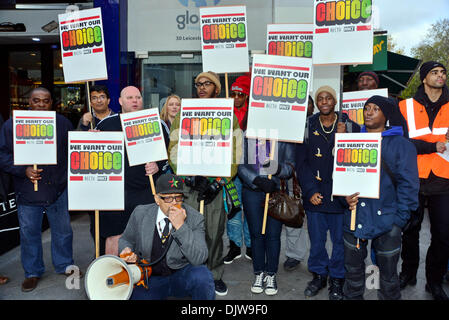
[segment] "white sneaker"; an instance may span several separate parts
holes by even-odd
[[[274,295],[278,292],[276,280],[276,276],[275,274],[271,275],[271,276],[267,274],[264,279],[265,285],[265,294],[268,295]]]
[[[263,272],[259,272],[261,273],[255,275],[255,279],[251,287],[251,292],[258,294],[263,292],[264,290],[264,278],[265,274]]]

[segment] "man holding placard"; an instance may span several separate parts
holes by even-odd
[[[357,132],[361,129],[356,123],[350,120],[346,113],[341,114],[339,123],[339,116],[335,110],[337,99],[335,90],[328,86],[323,86],[316,91],[315,98],[316,104],[320,112],[308,118],[306,128],[304,144],[297,146],[297,169],[304,197],[304,206],[307,215],[308,229],[311,245],[308,263],[308,269],[313,275],[313,280],[309,282],[304,293],[306,297],[316,296],[322,288],[326,287],[329,275],[329,300],[341,300],[343,296],[342,291],[344,279],[343,242],[343,216],[344,208],[338,200],[332,198],[332,179],[335,132]],[[325,247],[328,229],[332,240],[332,254],[330,259]]]
[[[380,195],[379,199],[365,198],[358,198],[358,192],[345,198],[350,209],[345,211],[344,230],[344,252],[346,275],[345,273],[344,296],[348,299],[363,299],[365,284],[365,265],[364,260],[367,254],[367,242],[371,239],[380,273],[380,289],[378,293],[379,299],[395,300],[401,297],[397,268],[401,247],[401,230],[406,224],[409,219],[411,211],[416,209],[418,205],[418,195],[419,185],[417,164],[415,159],[416,151],[413,145],[403,137],[402,126],[386,127],[386,122],[400,117],[397,107],[390,99],[379,96],[372,96],[366,103],[364,107],[364,125],[361,132],[382,132],[381,152]],[[357,208],[356,225],[355,231],[350,231],[350,212]]]
[[[15,192],[17,196],[17,207],[20,229],[21,251],[22,264],[25,271],[25,279],[22,285],[22,291],[27,292],[33,290],[37,285],[45,269],[42,253],[42,242],[41,238],[43,214],[45,212],[49,221],[51,231],[52,253],[52,260],[56,273],[64,274],[68,276],[73,273],[66,271],[67,267],[74,265],[72,243],[73,236],[67,202],[67,141],[68,131],[73,130],[72,124],[63,116],[56,114],[56,123],[57,165],[43,165],[36,169],[32,166],[14,165],[13,130],[13,118],[9,119],[2,128],[0,139],[0,168],[14,177]],[[45,88],[39,87],[32,90],[29,101],[30,109],[36,111],[49,111],[52,107],[51,93]],[[39,182],[38,192],[34,191],[34,182]],[[33,163],[32,158],[29,163]]]
[[[227,178],[231,178],[235,176],[237,172],[237,162],[240,158],[239,153],[241,142],[237,141],[236,132],[240,132],[239,122],[233,114],[233,122],[232,135],[233,143],[232,155],[231,176],[226,178],[218,177],[214,177],[194,176],[186,178],[186,185],[189,189],[189,195],[185,202],[195,208],[200,208],[201,201],[204,201],[204,210],[206,233],[206,237],[209,253],[207,264],[213,275],[215,284],[215,291],[217,295],[223,296],[227,294],[227,287],[222,278],[224,270],[223,251],[223,242],[222,238],[225,231],[226,215],[224,210],[223,191],[223,185]],[[195,80],[195,86],[197,90],[197,96],[200,98],[214,98],[218,97],[221,91],[221,85],[218,74],[210,71],[199,73]],[[171,127],[170,133],[169,156],[169,162],[173,170],[177,173],[178,145],[181,113],[178,113]]]
[[[115,112],[109,108],[110,101],[110,97],[109,92],[107,87],[102,85],[95,85],[90,88],[90,97],[92,109],[92,112],[86,112],[81,118],[78,123],[77,130],[87,131],[87,130],[91,129],[90,124],[94,128],[100,121],[109,116],[115,114]]]
[[[130,166],[127,155],[125,157],[125,211],[120,213],[114,212],[100,215],[100,233],[102,237],[106,238],[105,250],[109,252],[109,250],[118,251],[118,240],[126,226],[132,212],[137,205],[154,203],[154,198],[148,177],[152,174],[155,181],[161,173],[163,162],[151,162],[146,164]],[[119,99],[119,102],[123,113],[138,111],[143,109],[143,100],[140,91],[135,87],[129,86],[122,89]],[[122,127],[119,114],[115,114],[103,120],[97,125],[96,129],[102,131],[122,131]]]

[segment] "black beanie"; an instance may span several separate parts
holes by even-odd
[[[385,97],[377,95],[374,95],[366,101],[365,106],[370,103],[372,103],[380,107],[387,121],[391,119],[396,111],[397,108],[395,104],[392,99]]]
[[[423,81],[424,79],[431,70],[437,67],[442,67],[446,72],[446,67],[442,64],[438,62],[434,61],[430,61],[423,63],[420,69],[420,80]]]

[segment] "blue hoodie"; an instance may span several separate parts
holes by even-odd
[[[353,233],[356,238],[365,239],[372,239],[392,230],[394,224],[403,229],[410,217],[410,211],[417,209],[418,205],[419,179],[416,158],[416,149],[410,141],[403,137],[403,132],[402,127],[394,126],[382,132],[381,155],[382,160],[388,165],[396,181],[396,187],[385,169],[381,163],[380,186],[380,199],[359,198],[356,213],[356,227],[355,231],[350,231],[350,226],[351,210],[345,209],[344,226],[344,231]],[[361,132],[366,132],[366,128],[362,125]]]

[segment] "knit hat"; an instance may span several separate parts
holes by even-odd
[[[442,64],[438,62],[434,61],[429,61],[424,63],[423,63],[421,67],[420,68],[420,80],[423,81],[424,79],[431,70],[437,67],[442,67],[446,72],[446,67]]]
[[[365,71],[361,73],[360,73],[356,79],[357,83],[362,76],[369,76],[374,79],[378,87],[379,85],[379,80],[378,76],[375,72],[371,71]]]
[[[236,79],[236,81],[232,84],[231,89],[231,91],[234,91],[241,92],[249,96],[250,92],[250,87],[251,79],[247,76],[241,76]]]
[[[214,83],[218,91],[217,96],[220,94],[221,90],[221,84],[219,78],[219,77],[216,73],[211,71],[206,71],[208,72],[203,72],[198,75],[195,79],[195,84],[201,77],[205,77],[207,78]]]
[[[335,101],[336,104],[338,100],[337,97],[336,92],[332,87],[328,86],[322,86],[316,91],[315,96],[315,101],[318,101],[318,95],[322,92],[327,92],[332,95]]]

